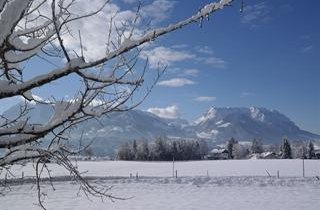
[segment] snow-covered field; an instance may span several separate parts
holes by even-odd
[[[169,162],[136,162],[114,161],[92,162],[78,162],[79,169],[83,171],[88,170],[87,176],[94,176],[93,182],[113,187],[111,191],[113,195],[127,198],[133,197],[127,200],[114,202],[93,198],[89,201],[84,194],[78,194],[79,185],[71,181],[55,182],[55,192],[48,183],[43,186],[48,194],[45,204],[48,209],[67,210],[75,209],[80,210],[121,209],[154,209],[189,210],[193,209],[206,210],[212,209],[227,210],[231,209],[278,210],[298,210],[302,209],[313,210],[318,210],[320,205],[320,181],[315,177],[320,175],[320,161],[314,160],[305,161],[305,178],[302,177],[302,160],[236,160],[234,161],[205,161],[175,162],[175,168],[178,172],[178,178],[172,178],[173,165]],[[0,209],[9,210],[38,209],[36,197],[36,187],[30,183],[17,186],[13,186],[6,196],[0,197]],[[29,165],[21,169],[12,170],[18,176],[23,169],[25,177],[31,175],[33,168]],[[65,175],[60,168],[55,168],[55,176]],[[281,178],[275,178],[278,170]],[[272,177],[267,174],[266,170],[270,173]],[[137,180],[136,176],[137,172],[139,176]],[[129,178],[131,173],[133,177]]]

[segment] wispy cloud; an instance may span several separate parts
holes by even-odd
[[[271,18],[270,15],[271,9],[267,3],[268,2],[262,2],[252,5],[245,6],[242,18],[241,17],[241,22],[245,24],[249,24],[254,27],[262,23],[268,22]]]
[[[169,66],[176,62],[185,61],[183,60],[191,59],[195,57],[194,55],[190,53],[185,51],[177,50],[167,47],[160,46],[149,50],[145,50],[141,53],[140,57],[144,58],[142,59],[147,59],[148,57],[149,63],[151,68],[156,68],[160,65],[162,66],[166,65]]]
[[[188,76],[197,77],[199,73],[199,70],[197,69],[185,69],[183,73],[184,75]]]
[[[139,1],[137,0],[122,0],[123,2],[128,4],[137,3]]]
[[[210,47],[206,46],[198,46],[194,49],[196,49],[196,51],[203,54],[212,55],[214,52]]]
[[[217,97],[211,96],[200,96],[195,98],[194,97],[194,101],[201,102],[211,102],[217,99],[215,98]]]
[[[216,57],[209,57],[204,59],[205,63],[214,67],[219,68],[225,68],[227,63],[226,62],[226,61],[220,58]]]
[[[205,64],[212,67],[217,68],[225,68],[227,66],[227,62],[221,58],[213,56],[208,56],[204,57],[202,56],[198,56],[196,59],[197,61]]]
[[[169,106],[164,108],[154,107],[147,109],[147,111],[156,115],[162,118],[173,119],[179,118],[180,114],[179,112],[179,108],[175,105],[171,106]]]
[[[240,93],[240,97],[244,98],[247,97],[253,96],[254,94],[250,92],[244,91]]]
[[[157,84],[161,86],[172,87],[182,87],[186,85],[191,85],[195,84],[195,82],[191,80],[183,78],[174,78],[172,79],[166,80],[158,82]]]
[[[194,49],[194,54],[196,54],[196,56],[195,60],[202,63],[210,66],[216,68],[225,68],[227,64],[227,62],[223,59],[216,56],[212,48],[208,46],[196,46]]]
[[[302,47],[302,52],[305,53],[309,53],[313,51],[314,47],[313,45],[309,45],[307,46],[303,48]]]
[[[141,12],[142,16],[145,16],[151,18],[153,23],[157,23],[162,21],[168,18],[170,15],[173,9],[176,2],[175,1],[163,0],[155,0],[149,5],[145,6],[141,8]]]

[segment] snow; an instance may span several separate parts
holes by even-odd
[[[258,109],[260,108],[254,107],[250,107],[250,113],[252,118],[258,120],[262,122],[264,122],[265,118],[265,115]]]
[[[79,162],[80,170],[90,169],[88,175],[101,177],[91,179],[94,183],[112,186],[111,191],[112,195],[131,199],[112,202],[108,199],[104,200],[93,198],[87,199],[83,193],[78,194],[79,185],[72,181],[64,181],[54,182],[55,190],[54,192],[49,183],[43,185],[44,192],[48,194],[45,204],[47,209],[64,210],[69,210],[73,209],[82,210],[90,209],[95,210],[105,209],[110,210],[116,209],[121,210],[134,209],[157,209],[186,210],[193,209],[206,210],[217,209],[221,210],[236,209],[276,210],[283,209],[298,210],[303,209],[314,210],[318,209],[320,202],[319,196],[320,190],[319,186],[320,181],[312,177],[319,174],[320,160],[305,160],[307,178],[302,178],[301,169],[302,160],[235,160],[233,161],[202,161],[176,162],[175,166],[178,171],[178,178],[172,178],[172,162],[131,162],[121,161]],[[0,197],[1,209],[16,210],[25,209],[38,210],[36,192],[34,185],[27,184],[12,186],[5,196]],[[280,169],[280,178],[270,177],[265,173],[266,168],[272,176]],[[24,169],[26,171],[32,169],[28,164]],[[136,171],[139,175],[139,179],[135,178]],[[133,178],[128,177],[131,172],[133,174]]]
[[[221,153],[225,151],[225,149],[213,149],[209,152],[212,153]]]
[[[229,122],[222,124],[217,127],[221,128],[225,128],[230,126],[232,124]]]
[[[131,180],[127,179],[111,180],[104,181],[105,184],[112,185],[112,189],[113,195],[133,198],[123,201],[118,201],[112,202],[108,200],[94,199],[92,197],[90,202],[83,194],[77,195],[78,188],[72,181],[67,184],[61,183],[55,185],[56,191],[49,190],[48,198],[45,203],[47,209],[64,210],[69,210],[73,209],[80,210],[91,210],[110,209],[125,210],[148,209],[153,210],[157,209],[186,210],[196,209],[203,210],[220,209],[218,210],[239,209],[278,210],[282,209],[299,210],[303,209],[314,210],[318,209],[320,200],[318,196],[320,192],[319,184],[311,180],[305,181],[300,179],[278,180],[265,180],[254,178],[239,179],[221,178],[205,178],[188,179],[186,178],[170,179],[153,179]],[[14,187],[13,191],[4,197],[0,198],[2,207],[12,210],[21,210],[21,205],[25,209],[41,209],[34,205],[36,202],[36,190],[29,185],[25,185],[20,187]],[[20,202],[12,202],[17,199]],[[46,188],[51,189],[48,185]]]
[[[276,176],[278,170],[280,172],[280,176],[289,177],[302,177],[302,160],[298,159],[293,160],[230,160],[208,161],[189,161],[175,162],[175,169],[178,170],[178,175],[186,177],[203,176],[209,172],[211,176],[217,177],[234,176],[268,176],[266,169],[272,176]],[[156,162],[122,161],[81,161],[77,163],[79,170],[83,172],[86,171],[85,176],[105,177],[129,177],[130,173],[134,174],[138,173],[140,176],[149,177],[170,177],[172,174],[172,162]],[[320,176],[320,160],[305,160],[305,175],[309,177]],[[23,170],[25,176],[34,176],[34,169],[31,163],[24,166],[13,166],[11,171],[16,177],[20,177]],[[50,169],[53,171],[52,176],[64,176],[68,174],[60,167],[54,164],[48,164]]]
[[[0,90],[2,91],[6,90],[10,88],[10,82],[6,80],[0,79]]]
[[[4,9],[1,13],[0,23],[1,27],[0,34],[0,45],[2,45],[6,38],[12,33],[11,29],[12,25],[16,25],[14,24],[19,20],[20,16],[20,15],[28,5],[30,2],[30,0],[26,1],[11,1],[7,3],[6,9]],[[16,15],[11,15],[14,14]]]
[[[84,58],[82,57],[78,57],[71,59],[67,64],[67,66],[71,68],[75,68],[80,66],[84,64],[85,64]]]
[[[198,125],[199,124],[204,123],[211,119],[212,119],[216,116],[217,110],[215,108],[211,107],[206,114],[205,114],[196,120],[195,119],[194,124]]]
[[[28,91],[24,92],[23,95],[26,99],[30,101],[34,100],[32,93],[29,89]]]

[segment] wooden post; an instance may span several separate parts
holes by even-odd
[[[138,172],[136,172],[136,179],[138,179]]]
[[[304,161],[302,161],[303,173],[303,177],[305,177],[305,163],[304,156],[302,160]]]
[[[207,169],[207,177],[209,177],[209,173]]]
[[[271,179],[271,174],[269,173],[267,169],[265,169],[266,172]]]
[[[279,180],[280,174],[279,169],[277,172],[277,177]]]
[[[130,173],[130,178],[132,178],[132,173]]]
[[[178,176],[177,169],[175,172],[175,176],[177,179]]]
[[[174,160],[174,156],[173,158],[172,167],[172,176],[175,177],[175,165],[173,164],[175,164]]]

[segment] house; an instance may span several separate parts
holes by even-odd
[[[320,149],[316,149],[315,152],[315,157],[316,159],[320,159]]]
[[[274,152],[264,152],[260,154],[261,159],[276,159],[280,157]]]
[[[204,157],[204,158],[208,160],[223,160],[228,159],[228,155],[229,153],[226,149],[216,148],[212,150]]]
[[[256,153],[249,155],[249,159],[276,159],[280,157],[274,152],[264,152],[262,153]]]

